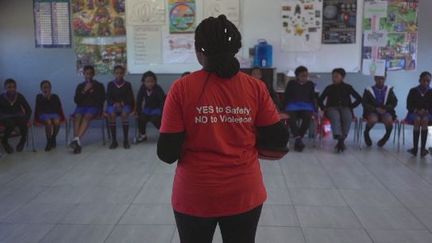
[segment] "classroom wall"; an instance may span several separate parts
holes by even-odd
[[[83,79],[75,72],[75,58],[73,49],[36,49],[34,43],[33,0],[22,0],[12,1],[0,0],[0,82],[8,78],[15,78],[19,83],[19,89],[33,105],[35,96],[39,90],[39,84],[41,80],[48,79],[52,81],[54,86],[54,91],[60,95],[63,101],[66,114],[74,110],[73,95],[76,85]],[[432,32],[429,25],[432,21],[432,16],[426,10],[432,9],[432,1],[426,0],[420,0],[419,24],[418,69],[414,72],[390,72],[388,78],[388,84],[395,86],[395,91],[400,101],[397,112],[400,116],[404,116],[406,112],[405,105],[406,96],[410,87],[417,84],[419,72],[426,70],[432,71]],[[348,74],[347,79],[357,91],[362,92],[364,88],[373,82],[373,78],[355,73],[357,74]],[[169,75],[159,74],[159,81],[162,87],[167,91],[171,83],[180,75]],[[322,90],[330,81],[330,74],[319,73],[320,79],[317,86]],[[133,83],[135,90],[139,87],[140,75],[129,75],[125,78]],[[95,78],[107,84],[112,77],[109,75],[99,75]],[[360,114],[362,109],[357,109],[355,113]]]

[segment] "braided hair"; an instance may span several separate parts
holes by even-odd
[[[235,25],[227,19],[225,15],[221,15],[216,18],[210,17],[201,22],[196,29],[195,34],[195,47],[196,51],[204,54],[207,58],[207,62],[205,68],[207,71],[216,73],[221,78],[227,79],[232,77],[238,73],[240,69],[240,63],[235,57],[241,47],[241,34]]]

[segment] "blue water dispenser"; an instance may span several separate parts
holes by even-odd
[[[257,67],[268,68],[272,67],[272,61],[273,47],[266,40],[262,39],[260,39],[255,47],[254,66]]]

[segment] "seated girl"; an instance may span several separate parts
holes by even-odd
[[[70,146],[75,154],[81,153],[82,148],[80,140],[85,133],[91,121],[101,115],[102,110],[105,100],[105,89],[103,84],[93,79],[95,71],[93,66],[85,66],[83,72],[86,80],[77,86],[74,99],[77,106],[75,111],[73,115],[74,117],[74,137],[70,144]]]
[[[407,151],[416,157],[418,152],[418,147],[419,137],[421,137],[421,146],[420,155],[423,157],[428,154],[426,147],[428,132],[428,126],[432,119],[432,91],[430,87],[431,78],[431,74],[428,72],[423,72],[420,76],[419,85],[415,87],[410,90],[407,99],[407,103],[408,115],[406,119],[409,123],[414,125],[413,134],[413,148]]]
[[[139,135],[136,142],[142,142],[147,139],[146,130],[146,126],[148,122],[151,122],[158,130],[161,125],[161,121],[162,111],[165,99],[165,94],[163,90],[157,83],[157,77],[153,72],[149,71],[144,73],[141,80],[142,84],[137,96],[137,111],[139,122]]]
[[[114,68],[115,80],[108,83],[107,94],[107,108],[106,112],[109,117],[109,126],[111,134],[112,140],[112,144],[110,145],[110,149],[114,149],[118,147],[116,132],[116,117],[119,116],[121,117],[123,130],[123,147],[128,150],[130,147],[128,132],[129,132],[129,117],[130,113],[134,111],[134,97],[131,83],[124,80],[125,70],[124,66],[117,66]]]
[[[52,94],[52,86],[49,80],[45,80],[40,83],[41,93],[37,95],[36,100],[35,116],[35,120],[45,125],[45,130],[47,141],[45,151],[49,151],[52,149],[56,148],[56,138],[58,134],[61,120],[64,120],[64,115],[61,102],[59,98],[56,94]]]

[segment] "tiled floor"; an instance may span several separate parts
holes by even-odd
[[[127,152],[122,149],[111,151],[101,145],[97,131],[92,132],[82,155],[71,155],[64,146],[60,146],[55,152],[44,153],[40,144],[37,153],[28,152],[6,156],[0,159],[0,242],[30,242],[87,242],[91,243],[106,242],[175,243],[179,241],[170,204],[170,197],[175,166],[161,164],[155,153],[155,132],[148,143],[134,146]],[[432,156],[424,159],[413,158],[403,151],[398,153],[391,143],[384,149],[373,148],[360,150],[353,145],[342,155],[332,153],[332,141],[326,140],[323,148],[309,148],[302,154],[291,152],[283,160],[275,162],[265,161],[261,162],[269,197],[263,209],[256,239],[257,243],[426,243],[432,242]],[[221,243],[221,236],[218,229],[213,242]],[[39,130],[37,138],[43,137]]]

